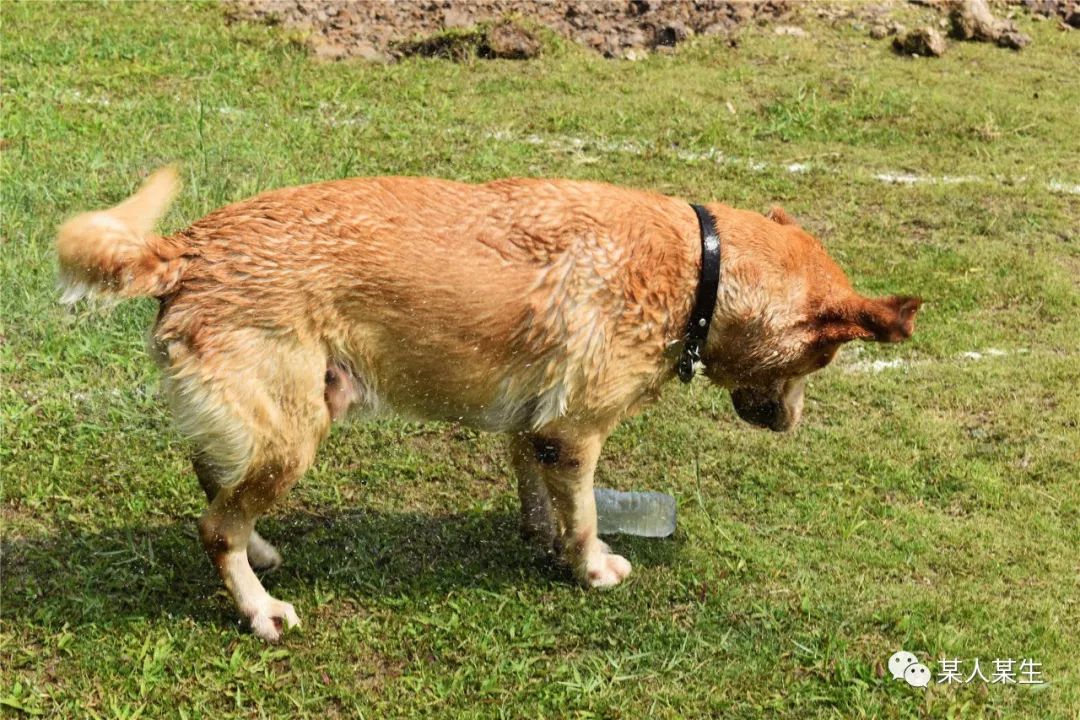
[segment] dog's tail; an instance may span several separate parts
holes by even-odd
[[[179,283],[184,267],[188,264],[187,248],[181,239],[158,236],[152,232],[155,223],[162,216],[177,193],[180,184],[176,169],[170,166],[157,170],[134,195],[111,209],[84,213],[67,221],[58,229],[57,246],[63,295],[60,301],[71,304],[86,296],[102,293],[125,297],[166,295]]]

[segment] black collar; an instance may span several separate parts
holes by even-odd
[[[717,298],[720,275],[720,239],[712,216],[703,206],[691,204],[699,222],[702,250],[702,259],[698,286],[695,300],[688,324],[685,342],[677,366],[678,377],[685,383],[691,382],[695,372],[695,363],[700,361],[700,353],[706,341]]]

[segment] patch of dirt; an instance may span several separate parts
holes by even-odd
[[[393,44],[392,49],[403,55],[418,55],[428,57],[439,57],[455,60],[464,60],[472,56],[484,58],[527,59],[538,55],[542,47],[540,40],[527,28],[511,20],[501,20],[493,24],[484,23],[464,30],[454,30],[434,33],[424,37]]]
[[[1039,16],[1058,19],[1063,28],[1080,28],[1080,0],[1012,0],[1011,4],[1020,4],[1033,14]]]
[[[893,46],[897,53],[937,57],[945,52],[947,44],[937,27],[947,29],[950,37],[956,40],[986,42],[1019,51],[1032,43],[1032,37],[1019,31],[1014,19],[1018,7],[1028,12],[1034,20],[1056,19],[1064,31],[1080,24],[1080,0],[907,0],[910,4],[928,7],[940,16],[936,27],[931,25],[908,31],[900,23],[879,21],[871,27],[870,34],[875,40],[894,35]]]
[[[528,58],[540,53],[541,45],[528,26],[544,26],[608,57],[633,59],[643,57],[649,50],[666,50],[695,35],[730,35],[745,23],[773,21],[785,17],[793,9],[794,0],[546,0],[393,0],[224,0],[230,20],[255,20],[312,32],[309,42],[317,56],[326,59],[357,57],[378,61],[391,61],[410,54],[432,55],[456,58],[473,53],[482,57]]]

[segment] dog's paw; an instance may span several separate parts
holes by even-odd
[[[609,552],[605,547],[605,551],[596,555],[586,563],[582,577],[583,582],[590,588],[604,588],[613,587],[629,576],[632,570],[631,564],[624,557]]]
[[[255,532],[252,532],[247,549],[248,560],[252,568],[259,571],[267,571],[275,569],[282,564],[283,558],[275,547]]]
[[[277,642],[281,637],[283,630],[300,626],[300,621],[294,608],[291,604],[270,598],[250,619],[250,626],[253,633],[259,638],[269,642]]]

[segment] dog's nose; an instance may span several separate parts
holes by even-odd
[[[769,429],[775,432],[787,430],[788,426],[785,420],[781,403],[777,400],[760,397],[751,391],[743,389],[736,389],[731,394],[733,405],[737,413],[741,419],[755,426]]]

